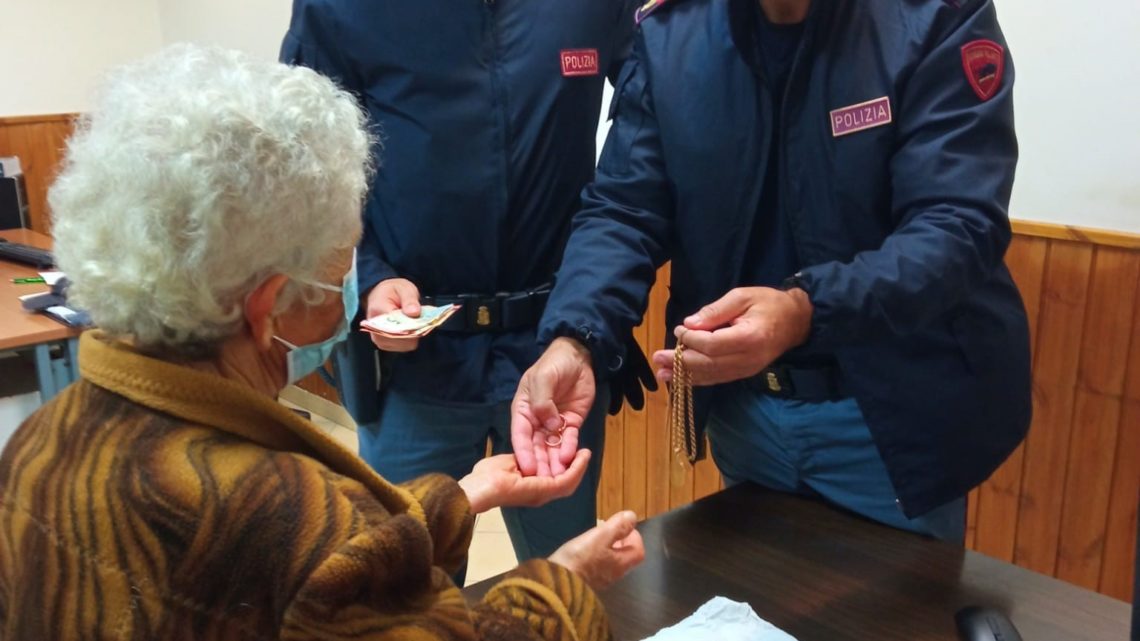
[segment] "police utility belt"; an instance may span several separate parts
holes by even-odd
[[[553,285],[547,284],[530,290],[512,293],[504,292],[491,295],[479,294],[470,294],[423,296],[421,304],[437,306],[452,304],[460,305],[461,309],[440,327],[438,331],[463,333],[508,332],[537,326],[550,296]]]
[[[788,400],[794,400],[815,403],[842,400],[850,396],[843,383],[841,372],[837,365],[830,365],[811,367],[800,367],[777,363],[761,371],[758,375],[745,379],[745,384],[750,388],[762,394]]]

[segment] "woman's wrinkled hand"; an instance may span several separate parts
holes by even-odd
[[[589,450],[578,450],[568,469],[556,476],[523,476],[513,454],[504,454],[485,458],[475,465],[471,473],[458,481],[467,495],[473,512],[481,513],[496,507],[536,507],[555,499],[566,497],[575,491],[584,477],[591,454]]]
[[[631,511],[624,511],[611,516],[608,520],[566,543],[548,558],[552,561],[578,574],[595,590],[603,589],[622,577],[644,560],[645,552],[642,539],[636,528],[636,514]]]

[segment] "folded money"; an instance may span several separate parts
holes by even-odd
[[[420,316],[416,318],[409,317],[400,310],[395,310],[382,315],[364,320],[361,324],[361,329],[367,332],[393,338],[415,338],[425,336],[447,321],[462,306],[450,304],[442,306],[422,306]]]

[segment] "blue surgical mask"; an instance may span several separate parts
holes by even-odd
[[[272,337],[290,349],[286,356],[287,360],[287,384],[293,384],[320,368],[329,358],[336,346],[347,339],[350,326],[357,312],[359,301],[356,268],[356,258],[354,253],[352,267],[345,275],[341,287],[318,282],[306,281],[307,284],[329,291],[338,291],[342,293],[344,320],[335,334],[324,341],[314,344],[298,346],[277,336]]]

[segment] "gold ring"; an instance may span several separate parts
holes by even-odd
[[[564,416],[560,415],[562,423],[557,429],[556,433],[552,434],[548,433],[544,439],[547,446],[552,447],[557,447],[562,443],[563,439],[562,435],[567,426],[567,422]]]

